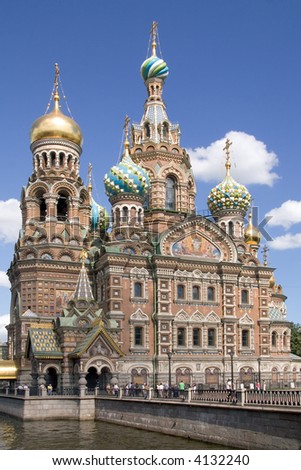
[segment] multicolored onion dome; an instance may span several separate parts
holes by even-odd
[[[142,77],[144,81],[146,81],[151,78],[157,77],[160,78],[165,79],[169,73],[169,69],[166,63],[161,59],[155,56],[151,56],[151,57],[145,60],[141,66],[140,72]]]
[[[119,164],[111,168],[109,172],[105,175],[104,179],[105,191],[108,196],[114,196],[122,194],[135,194],[141,196],[146,196],[150,186],[149,179],[146,170],[133,162],[129,155],[125,155]]]
[[[99,229],[107,229],[109,224],[109,215],[107,211],[104,207],[100,205],[92,198],[91,219],[91,228],[94,232],[95,231]]]
[[[231,176],[227,175],[223,181],[218,185],[212,189],[208,197],[207,204],[209,209],[213,215],[226,211],[239,210],[244,216],[250,206],[251,196],[246,187],[236,182]]]

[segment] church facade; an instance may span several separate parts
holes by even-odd
[[[148,93],[141,122],[129,125],[129,118],[125,120],[124,149],[121,161],[104,175],[104,189],[111,207],[110,212],[94,201],[90,167],[88,187],[83,182],[79,173],[82,144],[81,129],[74,120],[62,113],[60,106],[59,70],[56,64],[52,110],[35,121],[30,132],[33,169],[21,196],[22,226],[8,274],[12,291],[10,321],[8,327],[8,359],[16,365],[16,382],[34,387],[51,383],[57,391],[78,386],[82,379],[91,388],[117,382],[122,386],[130,382],[154,386],[161,382],[175,384],[182,380],[187,384],[195,383],[210,387],[222,387],[232,374],[236,385],[266,380],[301,383],[301,359],[290,354],[290,327],[286,318],[285,295],[275,282],[272,268],[258,258],[260,233],[252,223],[250,191],[231,177],[231,142],[225,141],[225,179],[211,190],[207,200],[208,215],[198,215],[195,210],[196,186],[189,156],[181,144],[180,127],[169,120],[162,95],[169,67],[156,53],[156,27],[152,31],[152,53],[141,67],[141,74]],[[247,213],[250,221],[244,224]]]

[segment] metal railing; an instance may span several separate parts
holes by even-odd
[[[47,393],[47,389],[25,388],[18,387],[14,388],[5,387],[0,389],[0,395],[21,397],[26,398],[33,396],[47,397],[56,396],[54,397],[78,396],[82,397],[89,396],[93,397],[128,400],[136,399],[178,403],[183,402],[189,402],[207,404],[234,404],[239,406],[243,406],[286,407],[299,407],[301,411],[301,390],[250,390],[244,389],[229,391],[231,390],[213,390],[203,389],[199,390],[190,388],[182,391],[178,390],[159,391],[152,388],[143,389],[136,389],[133,394],[126,388],[122,387],[116,390],[108,392],[98,388],[86,388],[71,387],[63,388],[60,392],[54,391],[50,394]]]

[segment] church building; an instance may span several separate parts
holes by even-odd
[[[157,56],[157,26],[154,22],[151,34],[152,50],[140,68],[147,95],[141,120],[131,124],[126,115],[124,127],[124,148],[121,160],[104,174],[104,188],[110,208],[101,207],[93,197],[91,165],[87,187],[80,176],[80,164],[83,138],[79,125],[61,111],[60,72],[56,64],[51,110],[34,122],[30,132],[30,147],[33,158],[32,172],[21,194],[22,225],[8,273],[11,284],[11,304],[7,359],[15,365],[14,383],[34,387],[51,383],[57,392],[78,387],[80,380],[86,380],[88,388],[105,388],[108,383],[118,383],[121,387],[130,382],[155,386],[159,383],[194,383],[213,388],[223,387],[232,374],[236,386],[262,381],[301,382],[301,359],[290,354],[290,330],[286,315],[285,296],[273,277],[274,268],[268,266],[266,254],[259,260],[260,232],[252,223],[251,196],[248,189],[231,177],[231,148],[235,148],[235,142],[225,141],[225,175],[223,181],[211,190],[207,200],[208,215],[197,215],[195,205],[197,190],[189,155],[181,145],[180,126],[170,121],[162,93],[169,71],[167,64]]]

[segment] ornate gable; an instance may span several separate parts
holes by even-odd
[[[160,242],[160,254],[179,257],[191,257],[195,259],[199,259],[218,262],[220,261],[237,262],[237,250],[235,245],[231,238],[218,226],[209,220],[203,217],[197,217],[180,223],[163,233]]]

